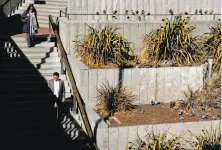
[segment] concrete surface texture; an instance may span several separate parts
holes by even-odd
[[[106,14],[112,14],[115,10],[119,13],[116,14],[125,14],[127,9],[129,15],[133,9],[134,13],[138,10],[140,15],[142,10],[144,10],[147,15],[148,11],[151,14],[169,14],[169,10],[171,9],[175,12],[173,13],[176,14],[183,12],[193,13],[194,14],[196,9],[199,11],[201,8],[203,12],[207,10],[209,14],[212,10],[214,14],[220,14],[221,12],[221,1],[219,0],[164,0],[95,0],[68,0],[68,13],[73,14],[96,14],[98,11],[100,14],[104,14],[103,11],[106,10]],[[94,15],[73,15],[69,17],[73,20],[102,20],[107,19],[107,17],[106,16]],[[200,16],[194,16],[195,20],[213,20],[214,16],[209,16],[204,15]],[[151,17],[146,17],[146,20],[160,20],[164,17],[160,16],[149,16]],[[117,16],[119,20],[125,20],[128,18],[125,16]],[[109,20],[112,20],[112,15],[108,17],[108,21]],[[133,17],[132,20],[138,20],[138,17]],[[218,18],[221,16],[216,16]]]
[[[97,102],[96,100],[97,94],[97,88],[100,88],[101,85],[107,81],[112,85],[116,85],[121,81],[122,85],[123,85],[130,89],[138,98],[137,103],[142,104],[148,104],[155,100],[166,103],[183,98],[185,96],[181,93],[187,90],[189,86],[194,89],[202,87],[203,83],[203,70],[205,66],[203,65],[195,67],[176,67],[154,68],[141,68],[109,69],[88,69],[87,66],[75,58],[75,56],[70,55],[69,58],[70,64],[76,80],[77,85],[79,89],[81,95],[85,103],[90,106],[94,106]],[[157,99],[154,98],[157,97]]]

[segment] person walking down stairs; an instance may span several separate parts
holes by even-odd
[[[23,25],[23,32],[27,33],[26,34],[28,48],[29,46],[29,48],[34,45],[33,41],[34,43],[35,34],[38,32],[39,26],[37,18],[37,14],[36,9],[35,9],[33,4],[30,4],[27,9],[27,10],[24,11],[22,15],[22,20],[21,18]]]
[[[57,115],[58,119],[62,119],[61,116],[62,118],[63,108],[63,103],[65,100],[65,88],[64,81],[60,79],[59,78],[59,74],[58,72],[54,72],[53,75],[53,79],[52,79],[48,81],[48,85],[52,92],[51,95],[53,94],[56,98],[55,106],[57,109]]]

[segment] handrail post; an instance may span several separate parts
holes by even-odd
[[[61,75],[65,74],[64,73],[64,68],[63,59],[64,59],[62,54],[60,55],[61,61]]]
[[[48,18],[49,20],[49,36],[47,37],[47,41],[50,42],[51,40],[51,33],[52,35],[51,30],[50,17]]]
[[[77,97],[73,96],[73,113],[76,114],[77,112],[77,105],[76,98]]]

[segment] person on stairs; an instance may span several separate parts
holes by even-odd
[[[37,18],[37,13],[36,9],[35,9],[33,4],[30,4],[27,9],[28,10],[25,10],[21,16],[22,16],[23,30],[26,34],[28,47],[30,47],[34,44],[33,43],[36,33],[38,33],[39,26]]]
[[[54,72],[53,75],[53,79],[52,79],[48,81],[48,85],[52,92],[51,94],[55,96],[56,97],[55,100],[56,98],[55,106],[57,109],[57,118],[61,119],[61,118],[63,114],[63,103],[65,100],[65,88],[64,81],[60,79],[59,78],[59,74],[58,72]]]

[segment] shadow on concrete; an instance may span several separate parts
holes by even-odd
[[[0,27],[0,35],[11,36],[18,34],[24,33],[23,32],[23,25],[21,21],[21,15],[17,14],[18,15],[13,15],[13,16],[2,19],[0,23],[1,24]]]
[[[41,75],[38,70],[34,67],[28,59],[13,41],[13,40],[7,37],[0,37],[0,68],[1,72],[0,77],[1,84],[0,91],[0,97],[1,101],[0,106],[0,117],[1,121],[0,126],[0,149],[5,150],[12,150],[16,149],[27,150],[52,150],[71,149],[73,148],[78,150],[79,145],[72,141],[70,139],[65,133],[61,125],[60,121],[56,120],[56,112],[53,106],[55,101],[53,97],[49,96],[50,91],[45,80]],[[7,51],[4,47],[4,42],[10,42],[17,52],[13,56],[15,57],[10,56]]]

